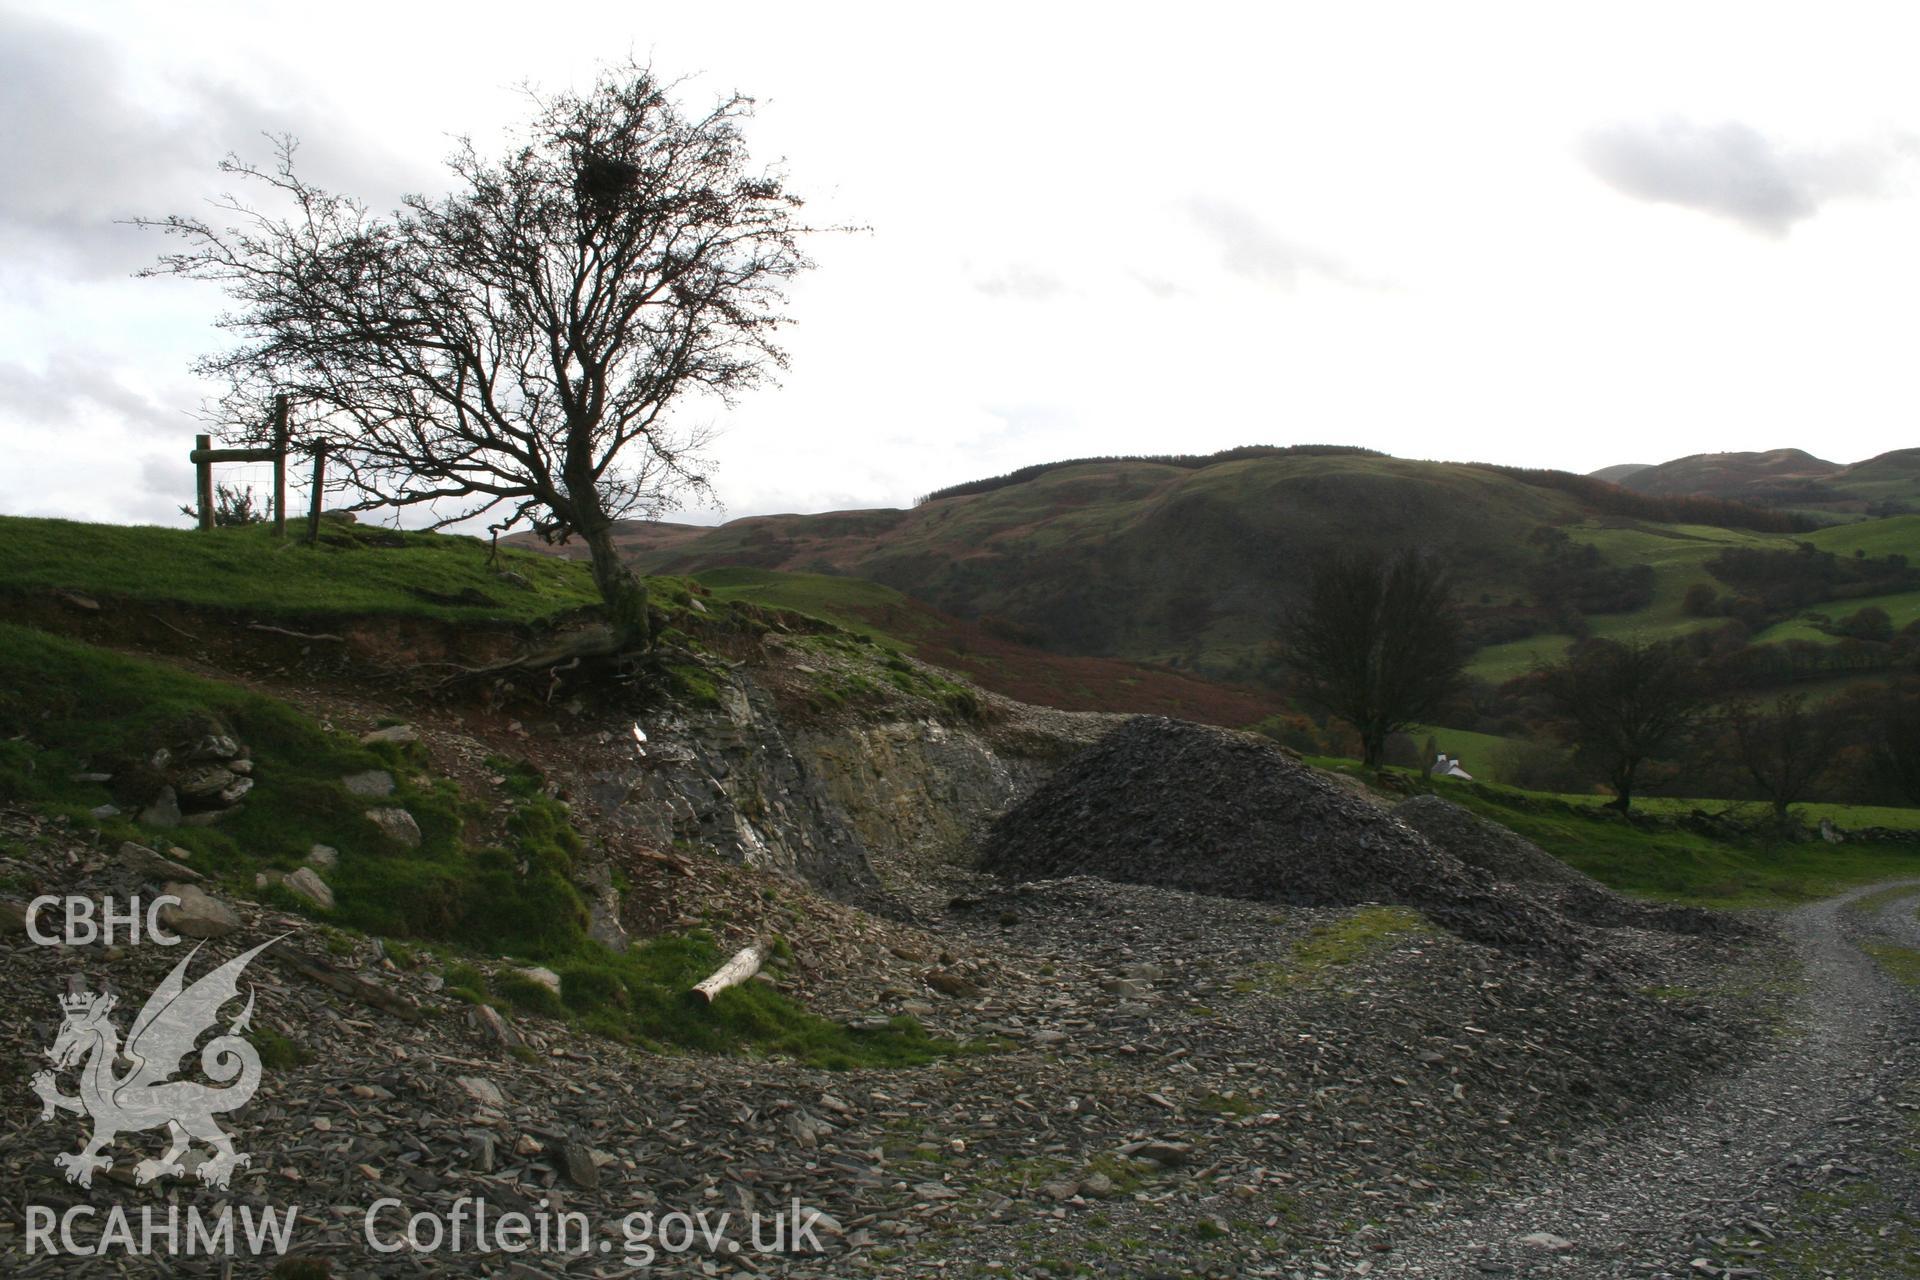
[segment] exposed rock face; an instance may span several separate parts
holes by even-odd
[[[945,725],[930,719],[788,728],[767,689],[755,682],[722,685],[720,707],[678,709],[668,718],[646,725],[648,754],[594,775],[584,799],[651,846],[666,849],[683,840],[744,864],[788,873],[841,898],[869,899],[878,887],[871,856],[955,859],[986,822],[1039,782],[1047,771],[1111,722],[1105,717],[1034,711],[1035,724],[1016,732]],[[618,734],[601,735],[616,751]]]
[[[981,853],[985,868],[1027,880],[1082,874],[1230,897],[1319,906],[1388,902],[1412,906],[1468,939],[1571,960],[1586,949],[1580,928],[1430,843],[1415,831],[1252,735],[1153,717],[1137,717],[1073,759],[995,825]]]
[[[1043,761],[996,749],[975,732],[927,720],[849,726],[834,733],[806,732],[795,743],[817,779],[827,805],[868,848],[938,860],[958,855],[985,824],[1039,784],[1050,767]]]

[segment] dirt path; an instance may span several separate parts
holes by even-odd
[[[1908,983],[1920,982],[1920,881],[1866,887],[1786,914],[1780,924],[1801,965],[1790,1024],[1773,1052],[1749,1068],[1720,1078],[1676,1105],[1561,1152],[1530,1183],[1501,1187],[1470,1207],[1458,1207],[1396,1248],[1371,1274],[1392,1277],[1765,1277],[1920,1278],[1920,1003]]]

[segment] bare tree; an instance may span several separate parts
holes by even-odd
[[[1546,700],[1559,719],[1561,732],[1575,747],[1578,755],[1595,764],[1615,794],[1612,806],[1628,811],[1643,767],[1651,760],[1667,757],[1682,748],[1709,708],[1711,692],[1700,668],[1679,644],[1633,641],[1592,640],[1579,645],[1562,661],[1537,672]]]
[[[1437,561],[1409,549],[1391,558],[1369,551],[1341,553],[1317,567],[1290,630],[1287,660],[1299,675],[1303,696],[1313,705],[1353,726],[1361,736],[1365,766],[1379,769],[1388,737],[1432,718],[1458,686],[1466,654],[1457,610],[1446,574]]]
[[[673,428],[669,412],[698,391],[730,401],[786,362],[776,340],[787,281],[812,264],[800,250],[799,204],[776,173],[750,170],[740,128],[753,102],[734,94],[703,115],[685,115],[650,71],[630,63],[604,73],[589,92],[538,98],[523,137],[496,162],[463,139],[448,162],[455,188],[443,197],[410,196],[389,216],[296,176],[293,139],[282,138],[271,169],[230,157],[220,166],[277,206],[265,212],[230,194],[215,202],[219,220],[180,216],[145,222],[187,242],[143,273],[219,281],[238,306],[220,322],[242,342],[196,367],[228,385],[216,416],[229,431],[258,430],[269,397],[283,392],[305,407],[298,442],[327,441],[329,462],[366,508],[428,505],[437,527],[491,513],[495,533],[526,523],[551,540],[582,537],[619,647],[650,641],[645,586],[622,562],[611,536],[616,518],[654,515],[707,488],[699,432]]]
[[[1832,765],[1846,728],[1840,717],[1809,706],[1805,694],[1792,693],[1779,696],[1770,707],[1760,708],[1747,701],[1733,703],[1724,717],[1739,761],[1763,797],[1771,803],[1777,818],[1785,819],[1790,805],[1804,798]]]

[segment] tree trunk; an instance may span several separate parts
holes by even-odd
[[[651,645],[652,635],[646,586],[643,581],[628,568],[613,542],[611,522],[599,517],[580,531],[590,553],[592,573],[620,648],[648,649]]]
[[[1615,800],[1609,802],[1608,807],[1616,808],[1623,813],[1629,813],[1636,779],[1639,760],[1633,759],[1618,763],[1612,767],[1609,783],[1616,792]]]
[[[739,951],[715,972],[692,988],[690,994],[710,1006],[721,992],[751,979],[760,970],[770,951],[768,944],[762,939]]]
[[[1383,767],[1384,758],[1385,736],[1369,730],[1363,733],[1363,768],[1377,771]]]

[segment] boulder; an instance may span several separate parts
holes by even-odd
[[[396,787],[392,774],[385,770],[368,770],[343,777],[341,781],[350,794],[360,798],[377,799],[390,796]]]
[[[189,882],[204,879],[199,872],[163,856],[154,850],[131,841],[122,843],[118,850],[118,859],[121,864],[142,878],[162,883],[170,881]]]
[[[321,871],[329,870],[337,866],[339,859],[339,851],[332,846],[316,843],[311,846],[305,860],[306,864]]]
[[[404,746],[416,743],[420,740],[417,732],[411,725],[399,724],[374,730],[362,735],[359,741],[364,745],[390,744]]]
[[[304,866],[290,873],[276,872],[263,873],[262,879],[267,883],[281,885],[300,898],[325,910],[332,910],[335,904],[335,897],[331,889],[311,868]]]
[[[385,807],[367,810],[365,815],[388,840],[408,848],[418,848],[422,841],[422,834],[416,820],[405,808]]]
[[[242,749],[235,739],[225,734],[209,734],[202,737],[186,754],[187,759],[193,761],[232,761],[241,754]]]
[[[219,938],[233,932],[241,926],[240,918],[228,905],[193,885],[180,882],[169,882],[163,886],[163,892],[179,899],[178,905],[169,904],[161,909],[160,920],[167,929],[184,936],[203,939]]]
[[[178,772],[174,777],[173,786],[178,799],[184,807],[209,807],[221,803],[221,794],[241,779],[223,766],[212,764],[201,764]]]
[[[172,786],[164,786],[152,801],[141,810],[137,819],[140,825],[163,829],[180,826],[182,815],[177,796]]]
[[[540,966],[531,966],[515,969],[518,974],[547,988],[557,996],[561,993],[561,980],[558,974],[550,969]]]
[[[456,1082],[483,1110],[500,1111],[506,1107],[506,1099],[498,1085],[485,1076],[456,1076]]]

